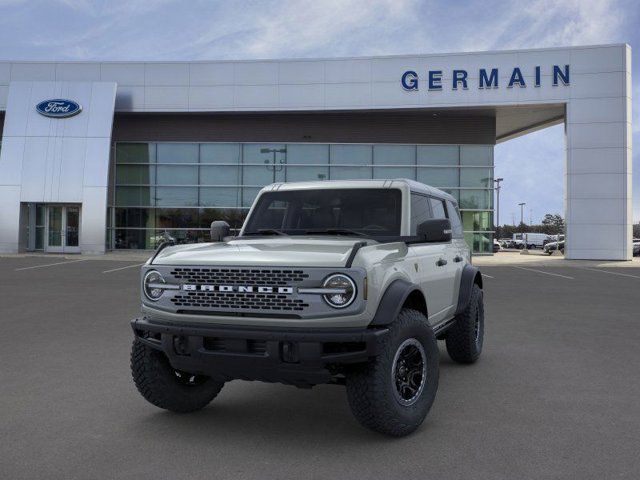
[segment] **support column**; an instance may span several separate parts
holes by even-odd
[[[566,169],[565,173],[566,191],[565,213],[567,228],[565,255],[568,259],[632,260],[632,214],[631,75],[631,52],[628,46],[624,50],[624,67],[621,72],[611,72],[612,84],[605,86],[615,94],[606,97],[602,95],[593,98],[573,96],[567,105],[566,126]]]

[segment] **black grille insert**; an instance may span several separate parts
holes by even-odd
[[[309,277],[303,270],[283,269],[252,269],[230,268],[185,267],[177,267],[171,271],[171,275],[175,278],[190,283],[237,285],[272,286],[286,286],[296,282],[300,282]]]
[[[176,295],[170,300],[176,307],[196,307],[221,310],[267,310],[290,311],[300,311],[310,306],[301,299],[289,298],[287,295],[274,293],[273,294],[261,293],[236,293],[196,291],[188,291]]]

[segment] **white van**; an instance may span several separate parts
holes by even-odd
[[[528,249],[537,248],[542,248],[546,242],[544,241],[549,241],[551,236],[547,234],[539,233],[513,233],[513,241],[517,248],[525,248],[525,244]]]

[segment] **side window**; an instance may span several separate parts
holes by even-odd
[[[444,202],[443,200],[430,197],[430,199],[433,218],[438,219],[446,219],[447,217]]]
[[[447,208],[452,228],[452,234],[453,238],[463,238],[463,229],[458,208],[453,202],[447,200]]]
[[[417,226],[421,223],[430,218],[432,218],[430,209],[429,198],[423,195],[411,193],[411,216],[410,235],[417,235]]]

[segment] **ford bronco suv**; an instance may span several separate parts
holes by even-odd
[[[192,412],[203,408],[219,394],[225,382],[237,379],[284,383],[306,388],[325,383],[345,385],[349,404],[358,422],[373,430],[395,436],[407,435],[421,425],[436,396],[439,372],[437,339],[444,340],[450,358],[459,363],[474,363],[482,352],[484,323],[482,276],[471,264],[469,249],[464,240],[457,202],[447,193],[410,180],[358,180],[273,184],[261,189],[238,236],[229,238],[229,227],[224,221],[213,222],[211,230],[212,243],[161,246],[141,270],[142,316],[131,322],[135,337],[130,360],[134,382],[144,398],[158,407],[177,412]]]

